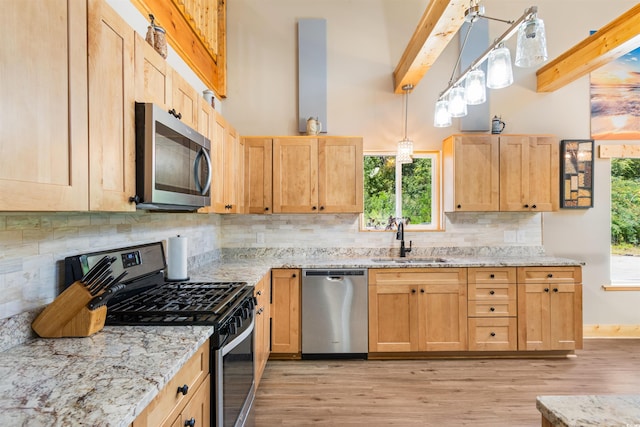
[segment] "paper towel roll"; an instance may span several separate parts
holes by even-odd
[[[167,280],[176,281],[184,281],[189,279],[187,268],[187,238],[179,236],[168,238],[168,259]]]

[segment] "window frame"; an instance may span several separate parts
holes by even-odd
[[[444,225],[443,221],[444,215],[442,203],[442,152],[438,150],[421,150],[414,151],[413,158],[428,158],[432,159],[431,177],[432,187],[432,199],[431,203],[432,215],[432,221],[430,225],[420,224],[411,224],[406,225],[405,230],[410,231],[444,231]],[[395,166],[395,199],[396,217],[400,217],[402,206],[402,168],[396,161]],[[377,151],[372,150],[363,152],[363,163],[366,156],[382,156],[397,157],[397,153],[390,151]],[[388,232],[395,230],[377,229],[370,229],[365,226],[365,213],[360,213],[360,220],[359,231],[370,232]]]

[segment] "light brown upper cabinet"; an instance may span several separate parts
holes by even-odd
[[[559,201],[559,150],[557,138],[549,136],[508,135],[500,137],[500,211],[554,211],[558,209]]]
[[[363,162],[362,137],[331,137],[321,138],[300,136],[302,137],[277,137],[273,139],[273,213],[360,213],[363,209]]]
[[[134,74],[134,30],[110,7],[103,0],[90,0],[88,14],[88,56],[89,154],[90,210],[103,211],[132,211],[136,209],[135,204],[129,202],[129,198],[135,194],[135,133]]]
[[[212,114],[213,121],[210,125],[213,131],[211,138],[211,160],[212,164],[211,201],[211,206],[199,210],[199,212],[228,213],[243,213],[244,209],[244,142],[239,138],[236,130],[222,115],[213,110],[209,110]]]
[[[0,57],[11,59],[0,61],[2,112],[0,130],[0,211],[80,211],[88,209],[88,178],[87,39],[87,4],[81,1],[51,0],[45,2],[34,0],[3,0],[0,16]]]
[[[260,137],[244,137],[244,189],[245,213],[254,214],[268,214],[272,212],[272,139],[268,137],[264,138]]]
[[[200,97],[194,88],[172,68],[166,62],[141,36],[135,35],[135,58],[136,80],[135,97],[137,102],[153,102],[167,111],[175,110],[176,115],[180,114],[180,120],[187,125],[198,130],[199,101]]]
[[[499,211],[499,148],[497,137],[492,138],[488,135],[452,135],[443,141],[444,203],[444,212],[487,211]]]
[[[558,209],[559,173],[558,142],[556,137],[545,135],[453,135],[443,141],[444,177],[444,212],[485,211],[553,211]]]

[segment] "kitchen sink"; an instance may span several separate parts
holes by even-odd
[[[385,258],[372,258],[371,260],[372,262],[387,263],[398,263],[402,264],[409,263],[443,263],[448,261],[444,258],[438,257],[387,257]]]

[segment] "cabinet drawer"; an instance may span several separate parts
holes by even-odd
[[[392,268],[390,269],[369,269],[369,284],[388,285],[409,285],[432,284],[464,284],[467,280],[467,268],[413,268],[409,269],[405,268]]]
[[[581,271],[581,267],[518,267],[518,283],[564,283],[581,283],[582,279]]]
[[[468,317],[493,317],[516,316],[517,312],[517,304],[515,299],[512,300],[491,302],[491,301],[468,300]]]
[[[135,427],[144,426],[152,427],[162,426],[164,422],[171,423],[189,400],[203,380],[208,379],[209,371],[209,341],[206,341],[198,350],[165,386],[154,399],[136,419],[131,426]],[[183,395],[177,388],[188,385],[187,395]]]
[[[517,269],[514,267],[507,267],[503,268],[468,268],[468,284],[512,284],[516,283],[517,273]]]
[[[517,319],[514,317],[507,317],[503,318],[469,318],[469,350],[474,351],[513,351],[517,350]]]
[[[471,284],[468,285],[468,294],[470,300],[502,301],[507,300],[516,299],[517,291],[517,285],[514,283],[507,284],[503,283],[477,283]]]

